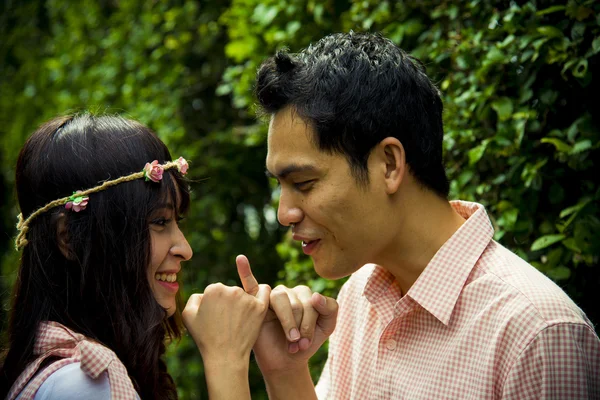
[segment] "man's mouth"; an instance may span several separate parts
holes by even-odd
[[[302,243],[302,248],[304,253],[308,255],[310,255],[314,253],[321,240],[319,239],[315,239],[317,240],[303,240]]]

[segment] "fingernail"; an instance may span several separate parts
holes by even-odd
[[[309,348],[311,343],[309,339],[307,338],[303,338],[298,342],[300,350],[305,350]]]
[[[296,341],[294,340],[298,340],[300,337],[299,331],[295,328],[294,328],[290,330],[290,339]]]
[[[323,307],[326,306],[326,299],[323,295],[319,294],[319,302]]]
[[[294,342],[295,343],[290,343],[288,346],[288,351],[293,354],[297,353],[299,350],[299,348],[298,343]]]

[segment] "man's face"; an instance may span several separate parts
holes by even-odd
[[[365,187],[360,186],[351,174],[349,165],[344,155],[326,153],[319,150],[312,140],[313,129],[288,107],[274,115],[269,126],[267,165],[268,172],[279,180],[281,190],[278,217],[280,223],[285,226],[293,226],[293,238],[302,242],[304,252],[312,257],[316,271],[320,276],[330,279],[338,279],[349,275],[365,264],[373,261],[386,245],[385,225],[390,216],[385,217],[387,198],[380,185],[372,181]]]

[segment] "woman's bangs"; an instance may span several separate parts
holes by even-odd
[[[188,181],[180,173],[173,171],[165,171],[160,185],[159,194],[153,203],[151,208],[153,212],[160,204],[167,204],[171,203],[175,207],[178,216],[187,214],[190,204],[190,193]]]

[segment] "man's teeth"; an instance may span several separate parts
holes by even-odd
[[[155,279],[161,281],[163,281],[171,283],[176,281],[177,279],[177,275],[176,273],[168,274],[164,273],[160,274],[158,273],[156,274],[155,275]]]

